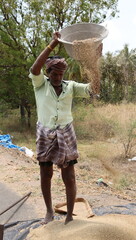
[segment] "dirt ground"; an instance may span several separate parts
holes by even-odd
[[[119,188],[116,183],[119,181],[119,177],[109,173],[104,167],[100,161],[82,162],[79,161],[79,163],[75,165],[77,184],[77,196],[86,198],[93,209],[102,206],[106,206],[136,202],[136,186],[130,183],[128,184],[122,179],[122,186],[120,182]],[[21,196],[25,194],[30,191],[32,192],[31,196],[28,200],[28,204],[31,204],[34,208],[39,218],[43,218],[44,214],[45,208],[41,192],[40,185],[39,167],[35,157],[31,158],[27,157],[24,153],[18,150],[8,149],[0,147],[0,167],[1,171],[0,176],[0,182],[5,184],[11,189]],[[65,189],[63,183],[61,179],[60,170],[56,167],[54,167],[54,173],[52,181],[52,192],[53,204],[55,205],[61,202],[65,202]],[[122,173],[124,177],[129,175],[129,181],[135,178],[136,174],[136,161],[131,162],[127,161],[128,162],[116,162],[114,167],[116,167],[121,175]],[[107,187],[102,184],[98,186],[97,181],[99,178],[103,178],[103,181],[108,185]],[[125,183],[123,187],[124,181]]]

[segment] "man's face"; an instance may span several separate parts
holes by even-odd
[[[63,79],[64,71],[56,70],[51,70],[51,71],[48,75],[51,83],[52,85],[58,87],[56,86],[60,86]]]

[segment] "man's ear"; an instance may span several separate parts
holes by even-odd
[[[46,72],[49,77],[49,73],[50,73],[52,69],[50,68],[45,70],[47,71]]]
[[[51,71],[50,69],[46,69],[46,74],[48,78]]]

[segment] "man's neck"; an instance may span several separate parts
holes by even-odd
[[[58,97],[61,93],[62,91],[62,84],[58,86],[56,86],[52,85]]]

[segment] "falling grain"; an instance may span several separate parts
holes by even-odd
[[[100,76],[99,65],[99,61],[101,54],[101,49],[102,51],[101,45],[102,44],[98,42],[97,43],[96,38],[89,38],[91,39],[81,40],[75,40],[73,43],[73,55],[74,59],[78,60],[80,63],[83,70],[83,74],[87,79],[87,81],[91,83],[92,89],[95,94],[99,94],[100,90]]]

